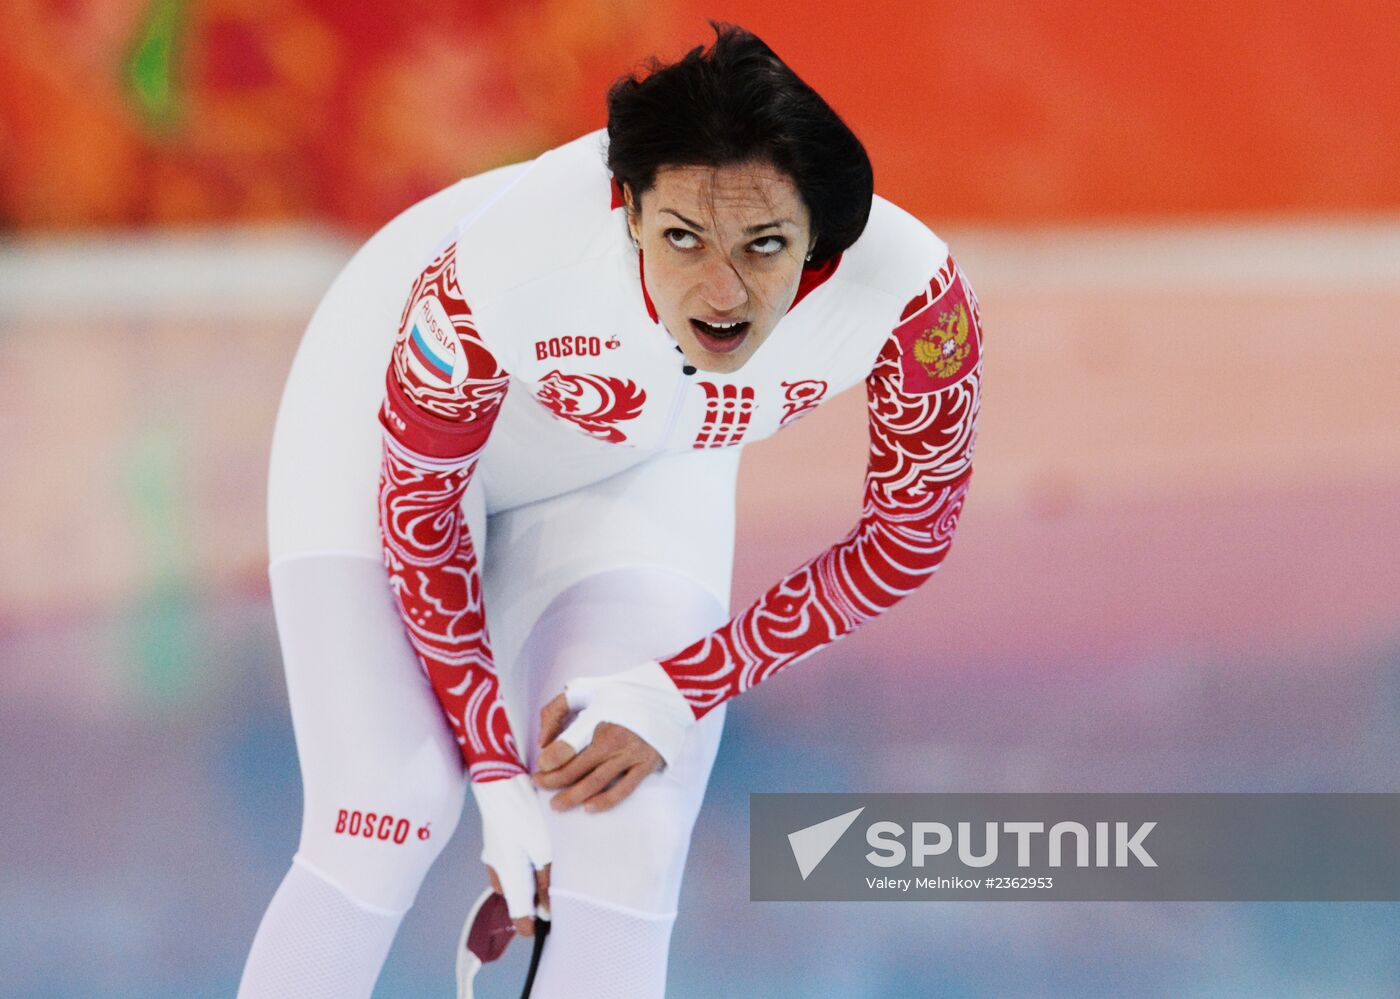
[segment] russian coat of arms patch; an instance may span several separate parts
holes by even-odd
[[[955,273],[951,284],[938,295],[934,288],[924,294],[928,304],[918,309],[896,328],[895,336],[900,346],[904,392],[914,394],[925,394],[939,391],[955,383],[973,371],[981,357],[981,336],[975,303],[960,273]]]

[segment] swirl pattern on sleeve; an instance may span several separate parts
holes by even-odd
[[[910,302],[867,377],[870,447],[861,518],[847,537],[785,577],[729,623],[661,663],[698,717],[790,665],[835,641],[899,602],[935,572],[950,548],[970,481],[981,385],[981,331],[975,296],[949,257],[927,289]]]
[[[504,397],[508,378],[481,340],[456,281],[454,248],[448,247],[418,278],[403,316],[386,378],[386,395],[379,419],[385,430],[379,493],[380,528],[389,583],[412,645],[442,707],[474,781],[501,780],[526,772],[502,703],[486,627],[478,562],[462,509],[462,499]]]

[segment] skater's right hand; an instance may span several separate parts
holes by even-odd
[[[520,774],[504,780],[471,783],[471,789],[481,815],[484,844],[481,859],[487,866],[493,888],[504,896],[513,923],[520,935],[533,936],[533,917],[548,915],[549,865],[552,859],[547,830],[540,800],[528,774]]]

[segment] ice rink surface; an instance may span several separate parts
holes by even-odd
[[[796,905],[748,903],[747,794],[769,791],[1396,791],[1400,735],[1400,222],[1317,221],[945,234],[979,293],[986,332],[983,416],[970,498],[948,562],[925,588],[867,629],[736,702],[694,843],[671,958],[672,996],[1392,995],[1400,975],[1400,904],[998,903]],[[317,298],[354,247],[316,232],[228,231],[162,238],[23,241],[0,245],[0,774],[7,797],[0,824],[0,994],[8,996],[230,996],[254,930],[295,846],[301,805],[296,761],[264,573],[264,470],[275,407],[293,350]],[[865,450],[863,398],[849,393],[747,453],[741,483],[735,607],[846,532],[857,514]],[[447,996],[459,919],[482,881],[475,816],[468,815],[425,886],[387,963],[381,996]],[[504,972],[489,995],[517,995],[519,977]]]

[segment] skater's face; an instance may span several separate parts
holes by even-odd
[[[792,178],[765,160],[720,166],[676,166],[659,168],[653,186],[638,197],[624,187],[629,228],[642,253],[646,288],[660,319],[692,365],[701,370],[726,373],[742,368],[794,302],[805,259],[813,244],[809,212]]]

